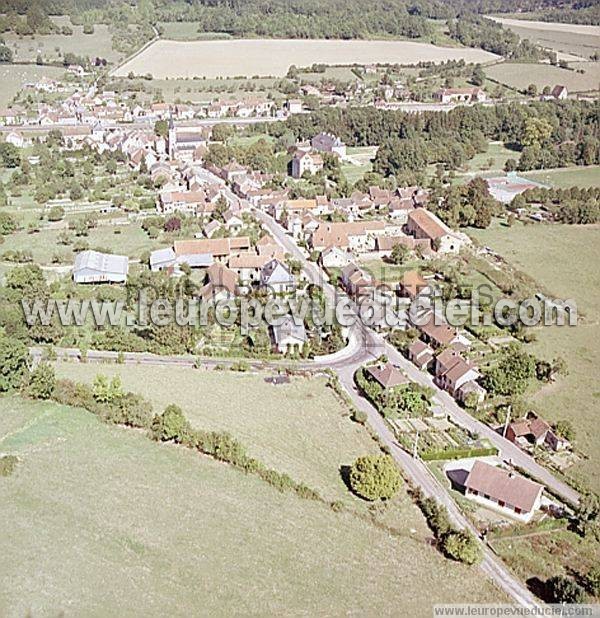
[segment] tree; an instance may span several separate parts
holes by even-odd
[[[587,573],[584,578],[584,582],[585,586],[589,593],[596,597],[600,597],[600,564],[592,567]]]
[[[165,409],[162,414],[155,416],[152,422],[151,429],[151,434],[152,438],[158,441],[165,441],[174,440],[178,443],[190,427],[180,407],[171,403]]]
[[[521,146],[542,146],[548,141],[552,133],[552,125],[546,119],[537,117],[532,117],[526,120],[524,134],[521,140]]]
[[[11,63],[13,60],[13,54],[9,47],[5,46],[7,45],[0,44],[0,63]]]
[[[227,124],[216,124],[213,128],[211,137],[212,141],[225,142],[235,134],[235,130],[231,125]]]
[[[93,389],[93,394],[94,398],[98,403],[107,404],[113,404],[119,401],[124,395],[120,376],[116,375],[109,381],[107,377],[103,374],[99,374],[94,378]]]
[[[53,367],[47,363],[41,363],[30,373],[26,391],[27,395],[32,398],[45,400],[50,399],[54,390],[56,383],[55,373]]]
[[[467,531],[461,530],[452,530],[442,537],[441,547],[443,552],[449,557],[457,561],[463,562],[469,565],[478,564],[482,559],[483,555],[480,544],[473,534]]]
[[[595,494],[586,494],[581,497],[576,509],[573,522],[575,530],[583,537],[595,537],[600,540],[600,500]]]
[[[0,337],[0,392],[5,392],[11,390],[20,386],[23,378],[27,370],[28,350],[26,346],[18,340],[4,335]]]
[[[571,442],[575,439],[575,430],[571,421],[567,420],[558,420],[554,425],[553,429],[556,435],[565,439]]]
[[[350,484],[353,491],[365,499],[370,501],[391,499],[397,492],[401,484],[401,476],[399,471],[391,457],[387,455],[370,455],[359,457],[353,464],[350,471]]]
[[[570,578],[562,576],[555,576],[547,580],[546,585],[550,598],[554,603],[565,604],[578,604],[585,603],[586,599],[585,590],[578,584]]]
[[[0,145],[0,162],[3,167],[12,168],[18,167],[21,162],[21,156],[18,148],[14,145],[10,143],[2,142]]]
[[[162,119],[156,121],[154,126],[154,130],[155,134],[159,137],[167,138],[169,131],[169,124],[167,120]]]
[[[526,389],[530,381],[535,376],[535,367],[536,363],[535,358],[524,350],[517,344],[511,344],[502,351],[497,365],[492,367],[486,371],[484,378],[484,385],[491,394],[498,395],[521,395]]]
[[[4,212],[0,212],[0,234],[4,235],[9,234],[13,232],[17,229],[17,223],[14,217],[9,213]]]
[[[399,244],[394,245],[391,252],[390,259],[393,264],[398,265],[403,264],[409,255],[411,251],[405,245]]]

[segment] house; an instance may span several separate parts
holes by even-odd
[[[5,137],[5,142],[13,145],[18,148],[23,148],[25,145],[25,139],[21,134],[14,131],[12,131]]]
[[[458,334],[457,329],[451,327],[443,321],[437,320],[433,313],[430,313],[426,321],[420,320],[415,325],[421,333],[422,338],[434,348],[440,348],[449,346],[453,344],[462,342],[463,338]]]
[[[293,178],[299,179],[306,173],[313,175],[323,169],[323,159],[321,155],[307,151],[298,150],[292,159],[291,164],[291,174]]]
[[[374,288],[374,281],[371,275],[360,268],[355,263],[351,262],[341,271],[340,280],[341,284],[349,295],[355,297],[367,295],[371,294]]]
[[[480,88],[474,87],[472,88],[443,88],[434,93],[433,98],[443,104],[456,103],[464,103],[485,102],[487,99],[487,94]]]
[[[434,358],[434,352],[432,348],[421,340],[417,339],[408,347],[407,351],[409,360],[421,370],[429,368],[433,364]]]
[[[311,147],[318,152],[325,152],[337,155],[341,158],[346,158],[346,145],[340,140],[341,139],[330,133],[322,132],[312,138],[311,143]]]
[[[408,232],[417,239],[428,239],[431,243],[432,248],[439,253],[458,253],[463,246],[468,242],[468,238],[464,234],[453,231],[434,214],[423,208],[417,208],[409,212],[406,227]]]
[[[205,301],[211,300],[216,301],[223,299],[235,297],[238,293],[238,275],[232,270],[220,263],[214,263],[206,269],[206,283],[201,289],[199,293],[200,297]]]
[[[289,114],[293,114],[302,113],[303,109],[302,101],[297,99],[293,99],[286,102],[286,108]]]
[[[556,435],[549,424],[544,420],[531,412],[525,419],[517,420],[510,423],[507,428],[505,437],[515,444],[523,448],[527,448],[534,445],[540,446],[545,445],[555,451],[563,450],[569,447],[570,443],[566,440]]]
[[[342,248],[334,246],[330,246],[321,253],[319,257],[319,261],[322,267],[327,268],[345,268],[350,262],[351,258],[349,253]]]
[[[212,238],[212,237],[221,227],[221,223],[217,220],[213,219],[204,227],[203,231],[204,235],[208,238]]]
[[[224,262],[229,259],[232,255],[238,254],[243,251],[247,251],[250,247],[250,239],[246,236],[239,237],[212,239],[176,240],[174,243],[174,250],[178,260],[193,261],[192,255],[210,255],[215,261]]]
[[[277,259],[271,259],[262,267],[260,277],[260,285],[263,287],[276,294],[291,292],[295,289],[296,283],[294,277],[287,266]]]
[[[127,278],[128,270],[128,257],[126,256],[107,254],[91,250],[87,250],[80,253],[76,256],[73,271],[73,280],[77,283],[125,283]]]
[[[155,250],[150,253],[150,267],[152,271],[158,271],[171,268],[174,266],[177,258],[175,251],[170,247],[168,248]]]
[[[466,384],[471,382],[475,383],[480,376],[478,369],[468,361],[462,358],[459,353],[452,349],[446,349],[436,357],[435,368],[436,381],[442,388],[461,401],[469,394],[473,392],[477,395],[478,401],[482,401],[485,396],[485,390],[481,387],[477,388],[475,387],[463,388]]]
[[[355,222],[338,222],[332,223],[324,222],[319,224],[318,228],[314,231],[309,240],[309,244],[313,250],[322,251],[329,247],[333,246],[358,253],[363,253],[375,250],[376,235],[385,233],[386,227],[385,222],[379,221],[357,221]]]
[[[530,521],[540,506],[544,487],[537,483],[511,472],[478,460],[473,465],[464,483],[465,496],[482,505],[526,523]]]
[[[242,219],[239,215],[232,211],[228,209],[223,215],[225,223],[224,224],[226,229],[231,233],[238,233],[242,229],[244,224]]]
[[[301,352],[307,339],[305,327],[303,323],[297,324],[291,316],[287,316],[277,324],[271,327],[276,350],[282,354]]]
[[[268,255],[262,255],[249,251],[245,251],[233,256],[229,259],[229,268],[234,271],[238,275],[240,283],[244,285],[249,285],[260,280],[262,269],[272,258]]]
[[[385,390],[397,387],[409,383],[408,379],[401,370],[388,361],[383,366],[375,365],[366,367],[366,372]]]
[[[545,95],[545,94],[541,95],[541,100],[564,100],[568,98],[568,91],[565,85],[555,85],[549,94]]]
[[[411,299],[411,300],[421,295],[429,295],[431,292],[429,285],[419,272],[412,270],[403,272],[402,279],[398,284],[398,289],[400,294]]]

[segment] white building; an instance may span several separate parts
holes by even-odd
[[[107,254],[91,250],[80,252],[76,257],[73,269],[73,280],[77,283],[125,283],[127,278],[128,270],[128,257],[126,256]]]
[[[272,326],[273,337],[277,351],[283,354],[296,351],[301,352],[307,339],[304,323],[296,324],[291,316],[288,316],[279,324]]]

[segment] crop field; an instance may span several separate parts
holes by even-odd
[[[469,48],[445,48],[423,43],[401,41],[285,40],[235,39],[237,40],[187,42],[160,40],[147,47],[144,51],[115,70],[114,75],[125,76],[130,72],[139,75],[152,74],[155,78],[205,76],[209,78],[220,76],[224,77],[261,75],[282,76],[286,74],[290,66],[298,63],[298,58],[302,58],[302,64],[306,66],[316,63],[333,64],[345,64],[382,62],[413,64],[422,61],[440,62],[451,59],[463,59],[469,62],[484,62],[496,59],[495,55],[481,50]]]
[[[38,53],[41,53],[45,60],[55,61],[61,58],[65,53],[70,52],[79,55],[93,57],[99,56],[106,59],[110,62],[115,62],[123,59],[123,54],[112,50],[112,38],[108,26],[96,24],[94,28],[94,34],[83,34],[83,26],[72,25],[73,35],[53,34],[49,35],[19,36],[13,33],[4,33],[3,37],[8,47],[12,50],[15,61],[35,61]]]
[[[520,175],[540,183],[559,188],[582,187],[596,187],[600,186],[600,166],[577,166],[579,167],[559,168],[548,170],[521,173]]]
[[[535,84],[540,92],[546,86],[552,87],[557,84],[565,85],[570,92],[585,92],[597,90],[600,79],[600,63],[576,63],[579,70],[584,70],[583,74],[573,70],[545,64],[533,64],[503,63],[490,66],[485,68],[485,72],[488,77],[505,85],[520,90],[524,90],[531,84]]]
[[[0,451],[19,456],[17,468],[10,477],[0,477],[0,516],[8,528],[0,540],[0,612],[3,616],[44,615],[162,615],[185,616],[199,612],[286,615],[310,614],[387,613],[393,600],[402,596],[403,612],[427,617],[434,602],[502,602],[502,595],[475,570],[445,560],[427,541],[423,519],[411,504],[404,511],[403,532],[395,536],[348,512],[336,513],[324,505],[279,492],[261,480],[181,448],[155,444],[139,432],[103,425],[92,415],[82,410],[6,397],[0,400]]]
[[[534,402],[540,411],[548,420],[568,419],[573,422],[576,432],[576,445],[588,458],[581,461],[569,472],[581,478],[596,491],[600,491],[600,461],[597,444],[597,413],[600,397],[600,390],[597,383],[597,367],[600,362],[600,276],[597,266],[600,260],[600,226],[535,225],[514,225],[510,228],[495,225],[487,230],[472,232],[481,242],[493,248],[519,268],[537,280],[554,298],[575,298],[579,313],[583,318],[577,327],[544,327],[536,330],[537,340],[530,348],[536,355],[551,360],[559,355],[567,361],[569,375],[535,393]]]
[[[522,38],[530,40],[555,51],[584,58],[590,58],[600,47],[600,27],[596,26],[533,21],[494,17],[494,19],[515,32]]]
[[[2,86],[0,89],[0,106],[5,107],[10,103],[15,95],[22,90],[24,84],[30,82],[37,81],[44,77],[52,79],[60,80],[65,72],[62,68],[50,66],[24,65],[20,65],[0,64],[0,82]]]

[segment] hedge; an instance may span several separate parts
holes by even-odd
[[[429,461],[437,460],[460,459],[465,458],[489,456],[498,454],[498,449],[494,447],[465,449],[456,448],[444,450],[437,450],[427,451],[419,454],[422,460]]]

